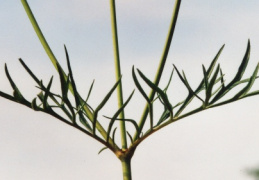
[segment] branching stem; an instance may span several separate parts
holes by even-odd
[[[157,87],[158,85],[162,75],[169,51],[171,43],[175,29],[176,24],[179,12],[181,1],[182,0],[176,0],[175,3],[173,12],[170,26],[165,45],[160,62],[158,68],[155,78],[154,83]],[[143,128],[146,121],[149,110],[149,106],[148,103],[147,103],[144,110],[140,120],[139,123],[140,132],[141,132]],[[149,97],[149,99],[152,101],[154,99],[155,91],[153,90],[151,90]],[[136,132],[133,139],[135,142],[139,136],[138,132]]]
[[[56,58],[48,44],[37,22],[32,12],[28,3],[27,4],[27,0],[21,0],[22,3],[26,12],[37,35],[43,47],[50,59],[57,71],[58,71],[58,66],[59,64]],[[99,122],[97,120],[96,127],[105,140],[106,138],[107,140],[107,134],[105,130]],[[83,109],[87,115],[90,120],[93,120],[93,115],[90,109],[85,105],[84,104]],[[70,84],[69,88],[72,94],[74,94],[73,89],[70,82]],[[84,101],[81,97],[80,99],[80,103],[84,103]],[[67,77],[63,70],[62,70],[65,77],[67,80]],[[110,139],[109,142],[111,144],[114,142]]]

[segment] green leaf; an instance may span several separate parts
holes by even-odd
[[[170,112],[168,110],[164,110],[164,111],[158,121],[156,125],[157,126],[158,126],[168,118],[170,117]]]
[[[216,66],[217,61],[223,50],[225,46],[224,44],[220,49],[217,54],[212,61],[209,67],[206,71],[206,77],[209,79],[213,71],[215,66]],[[203,79],[196,90],[195,91],[196,95],[199,91],[200,92],[204,85],[204,79]]]
[[[41,92],[37,94],[37,97],[41,100],[39,101],[43,102],[44,96],[43,92],[41,90]]]
[[[189,92],[189,94],[193,94],[194,92],[190,86],[186,79],[186,77],[183,77],[175,65],[173,65],[176,70],[177,73],[180,79],[186,87]],[[184,72],[183,73],[184,75]]]
[[[50,90],[52,83],[53,79],[53,75],[50,80],[50,82],[49,82],[44,95],[43,102],[43,109],[47,111],[50,109],[49,104],[48,106],[47,100],[49,96]]]
[[[185,75],[184,70],[183,72],[183,76],[182,76],[176,66],[173,67],[175,68],[178,75],[180,79],[186,87],[188,89],[189,93],[189,94],[185,101],[186,102],[185,104],[184,102],[182,107],[186,107],[184,106],[188,104],[186,104],[190,99],[192,99],[193,96],[197,97],[197,98],[203,102],[205,102],[196,94],[197,93],[193,91],[189,84]]]
[[[241,80],[242,77],[246,69],[247,65],[249,61],[250,55],[250,41],[248,41],[248,43],[247,47],[246,52],[243,59],[241,64],[240,65],[237,73],[233,80],[229,83],[229,87],[232,83],[233,84],[238,81]]]
[[[150,105],[151,103],[151,101],[150,100],[144,91],[139,82],[135,73],[134,66],[133,66],[132,70],[132,74],[134,82],[137,88],[140,92],[142,95],[146,100]]]
[[[118,85],[121,81],[121,79],[119,79],[114,85],[104,98],[99,105],[98,105],[93,114],[93,134],[95,134],[96,126],[97,119],[98,113],[108,101],[112,94],[114,92]]]
[[[60,79],[61,89],[62,94],[62,98],[63,104],[64,102],[67,106],[69,110],[72,114],[72,116],[69,116],[69,117],[74,124],[76,123],[76,115],[73,107],[69,99],[68,98],[68,93],[70,81],[69,78],[71,78],[71,76],[69,73],[68,76],[65,75],[60,65],[58,64],[57,63],[57,67]]]
[[[215,56],[208,69],[206,72],[207,72],[207,76],[209,79],[213,71],[217,61],[224,48],[225,45],[223,45],[220,49],[216,56]]]
[[[92,90],[95,80],[93,80],[93,81],[88,92],[87,98],[86,98],[85,102],[86,104],[88,100],[92,91]]]
[[[113,131],[112,135],[112,139],[115,145],[115,135],[117,128],[117,126]]]
[[[116,118],[115,120],[123,121],[127,121],[132,123],[134,126],[136,130],[139,134],[141,133],[139,129],[138,125],[135,120],[131,119],[124,119]],[[102,116],[108,119],[112,120],[113,118],[105,116]]]
[[[173,117],[172,106],[169,101],[167,95],[157,86],[153,83],[139,70],[138,71],[138,72],[140,76],[147,84],[147,85],[160,95],[164,103],[164,104],[169,111],[171,115],[171,117],[172,115]]]
[[[203,64],[202,66],[204,77],[204,82],[206,91],[208,88],[208,79],[206,70]]]
[[[180,115],[180,114],[192,100],[194,97],[195,95],[198,98],[197,94],[202,90],[203,90],[205,85],[204,78],[203,79],[197,88],[194,92],[193,94],[189,94],[182,104],[180,108],[178,110],[175,115],[176,116]],[[217,54],[212,61],[209,67],[206,72],[206,77],[210,78],[210,76],[213,71],[217,61],[224,48],[225,45],[223,45],[220,49]],[[185,81],[181,76],[181,75],[178,70],[178,72],[177,72],[180,78],[185,85]]]
[[[129,132],[127,130],[127,135],[128,135],[131,141],[131,143],[133,143],[133,139]]]
[[[29,107],[30,107],[30,102],[29,102],[25,99],[16,85],[12,79],[10,75],[6,64],[5,65],[5,72],[10,84],[13,89],[13,96],[16,102],[23,104]],[[5,96],[7,97],[6,94]]]
[[[98,155],[105,150],[109,148],[107,147],[105,147],[101,149],[98,153]]]
[[[71,80],[71,84],[73,89],[76,105],[78,107],[80,103],[80,96],[79,98],[77,90],[73,75],[72,69],[70,63],[70,61],[66,46],[64,45],[65,52],[66,56],[68,69],[70,78]]]
[[[62,68],[61,69],[60,65],[57,65],[58,71],[59,74],[61,87],[62,97],[63,100],[67,100],[68,98],[69,80],[69,78],[65,78],[65,76],[64,76]]]
[[[135,73],[134,66],[133,66],[132,70],[132,74],[134,82],[137,88],[140,92],[141,94],[145,99],[147,101],[150,115],[150,127],[152,130],[153,126],[153,105],[151,101],[146,94],[140,84]]]
[[[90,96],[94,83],[94,81],[93,81],[89,90],[88,93],[86,100],[81,102],[80,100],[79,103],[81,103],[77,106],[77,110],[76,115],[78,112],[80,120],[80,121],[88,130],[92,131],[92,129],[90,125],[84,117],[85,112],[83,111],[82,110],[85,105],[93,112],[95,111],[92,108],[87,102]],[[87,115],[86,116],[87,118]]]
[[[214,103],[230,91],[231,87],[236,83],[241,80],[242,77],[246,69],[247,65],[249,61],[250,53],[250,41],[248,41],[248,43],[247,47],[246,52],[242,61],[239,67],[238,71],[232,81],[227,85],[226,86],[225,88],[222,88],[212,100],[211,103],[212,104]]]
[[[84,117],[83,114],[80,113],[79,115],[79,119],[82,124],[90,131],[92,131],[92,129],[90,125]]]
[[[36,99],[38,98],[34,98],[32,101],[31,106],[32,109],[36,111],[37,111],[41,110],[41,108],[37,106]]]
[[[134,93],[134,89],[133,91],[128,98],[123,104],[117,111],[112,118],[109,124],[107,132],[107,137],[106,141],[108,142],[111,130],[113,125],[115,121],[119,115],[124,109],[131,99]]]
[[[220,67],[219,64],[215,72],[214,71],[214,75],[213,75],[211,80],[207,86],[206,92],[205,107],[209,102],[210,97],[211,99],[212,91],[213,87],[217,78],[219,71]]]
[[[247,93],[251,88],[254,83],[255,80],[258,73],[259,65],[258,63],[257,65],[253,73],[253,74],[250,79],[247,85],[239,92],[233,97],[233,99],[237,99],[241,97],[241,99],[244,95],[248,94]]]
[[[21,58],[19,60],[22,65],[28,73],[34,80],[37,84],[40,84],[40,81],[29,68],[24,62]]]
[[[171,72],[169,80],[164,90],[166,92],[169,87],[170,83],[171,83],[174,71],[174,67],[172,71],[173,72]]]
[[[220,67],[220,72],[221,78],[220,78],[223,90],[225,88],[225,84],[224,81],[225,83],[224,76],[224,75],[221,68]]]

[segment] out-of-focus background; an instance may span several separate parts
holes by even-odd
[[[189,117],[173,124],[153,135],[142,143],[136,151],[132,161],[133,180],[149,179],[178,180],[216,180],[223,179],[250,180],[254,179],[248,172],[259,167],[259,113],[258,109],[259,97],[252,97],[235,103],[210,110]],[[11,180],[45,179],[80,180],[88,179],[95,180],[110,179],[117,180],[122,179],[120,163],[110,151],[106,150],[98,156],[98,151],[103,147],[99,143],[70,127],[45,114],[35,112],[25,107],[0,98],[0,179]],[[247,69],[246,78],[250,77],[259,59],[259,1],[255,0],[244,1],[240,0],[183,0],[178,21],[161,86],[165,86],[174,63],[180,70],[184,69],[192,87],[197,86],[202,76],[202,63],[207,67],[222,45],[227,44],[219,60],[227,82],[233,78],[244,55],[248,40],[251,39],[251,59]],[[113,51],[111,34],[109,1],[99,0],[92,1],[88,0],[56,0],[46,1],[28,0],[30,5],[39,24],[56,57],[65,67],[65,56],[63,47],[66,43],[70,56],[75,78],[80,91],[85,97],[93,79],[95,79],[95,86],[89,101],[96,106],[115,82],[113,59]],[[144,0],[140,1],[132,0],[117,1],[118,30],[125,99],[135,87],[131,77],[131,71],[132,65],[140,69],[150,78],[154,77],[164,44],[175,0]],[[46,83],[53,74],[58,92],[58,76],[37,38],[20,1],[11,0],[1,2],[0,11],[0,90],[6,92],[13,93],[4,72],[4,63],[8,64],[9,71],[22,92],[28,99],[32,99],[39,91],[32,80],[19,63],[18,58],[22,58],[33,71]],[[188,94],[175,74],[172,84],[168,92],[172,101],[176,103]],[[141,113],[144,100],[136,93],[126,112],[126,116],[137,119]],[[116,103],[111,102],[103,113],[110,116],[116,111]],[[258,82],[254,89],[259,89]]]

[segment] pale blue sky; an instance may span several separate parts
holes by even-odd
[[[141,144],[132,160],[133,180],[140,180],[150,179],[177,180],[219,180],[223,179],[250,180],[245,171],[247,168],[259,166],[259,135],[258,96],[189,117],[166,128]],[[122,178],[120,163],[112,153],[105,151],[98,157],[97,153],[102,146],[93,140],[47,115],[40,113],[36,113],[29,109],[1,98],[0,103],[1,110],[0,117],[1,121],[0,130],[0,179],[14,180],[43,179],[81,180],[85,179],[98,180],[107,179],[118,180]],[[235,73],[244,54],[248,39],[250,37],[252,47],[251,52],[251,59],[245,77],[249,77],[258,61],[259,57],[259,1],[255,0],[217,0],[183,0],[175,33],[162,84],[166,82],[168,75],[172,68],[172,64],[176,64],[179,69],[184,69],[191,85],[196,86],[202,75],[201,64],[207,66],[222,45],[227,44],[220,59],[221,65],[226,74],[225,78],[228,83]],[[111,35],[109,1],[99,0],[92,1],[88,0],[57,0],[45,1],[29,0],[32,9],[44,34],[58,59],[63,65],[65,59],[63,45],[67,45],[70,55],[75,77],[78,82],[79,90],[85,95],[93,79],[97,81],[90,100],[93,105],[97,104],[114,82],[112,42]],[[135,88],[131,78],[131,66],[135,65],[151,78],[153,78],[163,47],[174,3],[173,0],[126,0],[117,2],[118,27],[122,69],[123,73],[123,84],[126,96]],[[34,88],[35,84],[26,73],[18,61],[20,57],[46,82],[53,74],[57,83],[58,76],[44,52],[33,30],[20,1],[9,0],[1,2],[0,15],[0,90],[11,93],[11,89],[4,73],[4,63],[8,64],[9,69],[14,79],[28,98],[33,98],[38,91]],[[176,99],[186,94],[176,77],[171,89]],[[131,104],[127,115],[137,117],[142,109]],[[114,112],[113,103],[104,111],[109,114]],[[140,105],[144,104],[137,96],[132,100]],[[254,89],[259,89],[258,82]]]

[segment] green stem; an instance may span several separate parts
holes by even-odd
[[[176,0],[175,3],[173,12],[170,26],[165,45],[161,59],[158,67],[154,82],[155,85],[158,86],[160,80],[162,75],[168,54],[173,36],[175,29],[176,24],[179,12],[181,1],[182,0]],[[147,103],[142,114],[141,118],[139,122],[139,132],[141,132],[144,126],[149,110],[149,106]],[[149,99],[152,101],[153,100],[155,95],[155,91],[153,90],[152,89],[149,95]],[[140,133],[136,132],[133,139],[135,142],[138,138]]]
[[[35,31],[43,47],[50,59],[56,69],[57,69],[57,66],[58,62],[52,51],[47,42],[40,28],[39,27],[39,26],[26,0],[21,0],[21,1],[28,16]]]
[[[131,158],[127,158],[125,159],[121,159],[122,168],[123,174],[123,180],[130,180],[132,179],[131,172]]]
[[[37,22],[26,0],[21,0],[21,1],[28,16],[35,31],[43,47],[50,59],[56,69],[57,71],[58,69],[58,64],[59,64],[56,58],[48,44]],[[107,139],[107,134],[105,130],[98,121],[96,124],[96,127],[100,133],[104,138],[105,139]],[[88,117],[92,122],[93,119],[93,115],[89,108],[88,108],[85,104],[83,108],[86,113]],[[69,88],[72,94],[74,94],[71,84],[70,84]],[[114,142],[110,139],[109,138],[109,143],[112,144],[114,144]],[[83,104],[84,102],[82,98],[80,98],[80,102]],[[63,73],[66,79],[67,79],[67,77],[65,73]]]
[[[113,40],[114,53],[115,71],[116,81],[118,81],[121,77],[120,59],[119,54],[118,36],[117,29],[116,13],[115,0],[110,0],[111,19],[111,23]],[[122,149],[127,149],[126,129],[126,128],[124,120],[120,122],[121,137]],[[118,106],[119,108],[122,107],[123,103],[123,97],[122,84],[121,81],[117,88],[118,102]],[[124,119],[124,111],[122,111],[119,116],[120,119]]]

